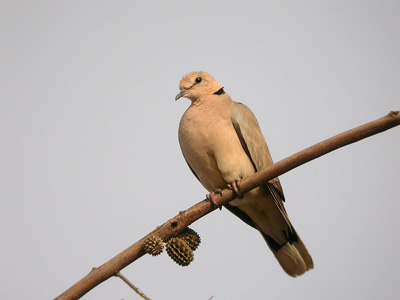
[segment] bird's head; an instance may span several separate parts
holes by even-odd
[[[176,101],[182,97],[185,97],[189,99],[193,102],[200,98],[214,94],[220,94],[224,93],[223,88],[212,76],[205,72],[191,72],[184,76],[180,82],[179,87],[180,91],[175,98]]]

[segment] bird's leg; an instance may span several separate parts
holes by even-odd
[[[215,190],[215,192],[210,192],[210,193],[206,195],[206,198],[211,201],[211,202],[221,210],[223,208],[217,204],[215,200],[215,194],[223,195],[222,194],[222,190],[218,188],[218,189]]]
[[[243,197],[243,195],[239,192],[240,190],[240,183],[241,179],[239,178],[237,179],[235,179],[232,183],[228,184],[227,185],[228,189],[229,189],[233,190],[239,199],[242,199]]]

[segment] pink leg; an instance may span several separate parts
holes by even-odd
[[[215,192],[210,192],[210,193],[206,195],[207,199],[211,201],[211,202],[221,210],[223,208],[217,204],[215,200],[215,195],[217,194],[222,195],[222,190],[220,189],[216,189]]]
[[[228,188],[234,191],[238,198],[241,199],[243,198],[243,195],[239,192],[240,190],[240,183],[241,179],[237,178],[239,179],[236,179],[231,183],[227,185]]]

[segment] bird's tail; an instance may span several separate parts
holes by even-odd
[[[289,275],[295,277],[301,275],[314,267],[313,261],[309,253],[304,244],[297,234],[293,227],[290,225],[291,229],[291,233],[287,235],[287,242],[282,245],[278,243],[272,238],[266,234],[259,228],[260,233],[262,234],[269,247],[277,259],[279,263],[285,272]]]
[[[249,225],[255,227],[262,235],[271,250],[281,266],[288,275],[295,277],[301,275],[314,267],[313,261],[308,251],[292,225],[289,219],[280,196],[274,193],[273,189],[270,193],[268,190],[258,189],[247,193],[244,198],[233,204],[238,206],[227,205],[227,208]]]

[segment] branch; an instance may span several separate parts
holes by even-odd
[[[152,300],[146,296],[141,290],[132,283],[123,275],[119,272],[114,275],[118,277],[122,280],[138,294],[144,299],[147,300]]]
[[[91,272],[55,299],[57,300],[78,299],[100,283],[115,275],[122,269],[145,254],[143,248],[143,244],[146,238],[153,235],[160,237],[164,242],[176,235],[192,223],[216,209],[216,206],[206,199],[188,209],[179,213],[179,214],[166,222],[98,268],[94,268]],[[312,160],[339,148],[348,145],[396,126],[400,125],[400,111],[392,111],[388,115],[340,134],[314,145],[280,161],[261,171],[241,181],[241,192],[245,193],[268,181]],[[235,198],[235,194],[232,190],[224,189],[221,196],[216,195],[215,200],[217,204],[221,206],[226,204]]]

